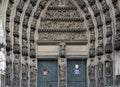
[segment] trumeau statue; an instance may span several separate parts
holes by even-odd
[[[61,42],[60,45],[60,58],[65,58],[66,54],[65,56],[66,53],[65,50],[65,46],[66,46],[65,42]]]
[[[98,83],[98,87],[103,87],[103,63],[101,62],[101,58],[99,56],[97,66],[97,73]]]
[[[108,86],[112,86],[113,82],[112,84],[113,80],[113,77],[112,79],[113,75],[113,64],[112,60],[111,55],[108,54],[106,57],[107,58],[105,62],[105,71],[106,83],[105,81],[106,84],[104,85]]]
[[[4,48],[1,48],[0,51],[0,74],[4,74],[3,75],[5,74],[6,66],[6,59],[4,51]]]
[[[88,67],[88,73],[89,71],[88,75],[89,73],[89,79],[90,83],[89,86],[91,87],[95,87],[96,86],[95,81],[96,83],[95,78],[95,69],[94,60],[92,60],[91,59],[90,64]]]

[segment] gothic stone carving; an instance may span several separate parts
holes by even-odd
[[[68,41],[73,40],[73,41],[82,40],[86,40],[87,39],[86,32],[78,32],[80,33],[76,32],[77,33],[73,32],[74,33],[70,32],[63,32],[65,33],[61,32],[45,32],[43,33],[39,33],[39,40],[70,40]]]
[[[60,83],[59,81],[59,87],[66,87],[66,69],[65,58],[60,58],[59,61],[60,59],[59,68],[59,75],[60,81],[59,79]]]
[[[24,28],[23,26],[22,35],[22,39],[27,40],[27,36],[28,38],[27,33],[27,28]]]
[[[8,51],[12,50],[11,39],[9,33],[6,33],[6,45],[7,43],[6,47],[6,51]]]
[[[20,1],[16,8],[19,12],[22,12],[23,10],[24,5],[25,1],[26,0],[20,0]]]
[[[113,82],[112,84],[113,80],[113,64],[112,59],[110,54],[109,54],[106,56],[107,58],[105,62],[105,71],[106,83],[105,81],[106,84],[104,85],[108,86],[112,86]]]
[[[88,70],[89,80],[90,82],[89,87],[95,87],[96,86],[95,75],[95,69],[94,60],[91,60],[90,63],[89,67],[88,65]]]
[[[98,27],[98,38],[103,38],[103,27]]]
[[[112,20],[110,16],[110,12],[108,10],[107,12],[106,10],[105,15],[106,24],[111,23]]]
[[[108,53],[112,53],[112,37],[111,36],[107,38],[107,42],[105,46],[105,52]]]
[[[30,41],[33,42],[34,42],[34,38],[35,40],[34,35],[35,32],[34,31],[30,31]]]
[[[38,19],[41,11],[42,11],[43,8],[40,6],[39,5],[35,13],[34,14],[34,18]]]
[[[106,37],[112,36],[112,28],[111,23],[107,25],[106,26]]]
[[[107,1],[103,1],[102,4],[102,8],[104,13],[107,11],[109,11],[109,7],[106,2]]]
[[[16,54],[20,54],[20,47],[19,42],[19,38],[15,37],[14,36],[14,41],[13,52]]]
[[[22,40],[22,55],[27,56],[28,54],[28,45],[27,47],[28,42],[26,40]]]
[[[60,22],[56,21],[42,21],[40,25],[41,27],[41,29],[59,29],[57,30],[64,29],[81,29],[85,28],[84,23],[79,21],[77,22],[74,21],[70,22],[66,22],[62,21],[64,22],[58,21]]]
[[[89,56],[90,58],[95,57],[95,41],[93,41],[90,43]]]
[[[6,79],[5,84],[8,86],[12,85],[11,84],[11,78],[12,66],[12,60],[10,59],[10,55],[7,55],[6,58],[7,59],[6,62]]]
[[[6,32],[10,33],[8,32],[10,32],[9,26],[9,22],[6,22],[6,24],[5,28]]]
[[[19,87],[19,83],[20,79],[19,77],[20,73],[20,58],[19,57],[21,56],[16,54],[15,57],[13,64],[13,72],[14,70],[13,76],[14,74],[13,81],[13,87]]]
[[[23,25],[22,23],[23,27],[27,28],[28,26],[29,17],[26,15],[24,17]]]
[[[28,62],[27,58],[26,58],[22,60],[22,87],[27,87],[28,85]]]
[[[115,45],[114,43],[115,48],[113,49],[117,50],[120,50],[120,33],[117,33],[115,37]]]
[[[94,5],[95,4],[95,0],[88,0],[88,1],[90,5]]]
[[[6,15],[6,16],[10,16],[12,7],[12,4],[9,3],[7,8]]]
[[[14,24],[14,29],[13,34],[15,37],[19,37],[19,24],[17,23]]]
[[[60,45],[60,58],[65,58],[66,54],[65,56],[66,53],[65,48],[66,44],[63,42],[61,42]]]
[[[95,32],[93,28],[91,31],[90,29],[90,42],[95,41]]]
[[[101,27],[103,24],[102,19],[101,21],[101,16],[97,16],[96,19],[97,23],[97,27]]]
[[[37,1],[38,0],[30,0],[30,2],[34,7],[36,5]]]
[[[98,57],[99,55],[103,55],[103,39],[99,39],[98,42],[97,53]]]
[[[35,30],[36,28],[37,19],[34,18],[31,25],[31,29]]]
[[[29,16],[30,16],[31,13],[33,8],[33,7],[31,3],[28,5],[28,9],[27,7],[25,14]]]
[[[98,83],[98,87],[103,87],[103,63],[101,62],[101,58],[99,56],[97,66],[97,73]]]
[[[100,15],[100,12],[98,8],[97,9],[97,5],[93,5],[92,8],[93,11],[95,16],[96,17]]]
[[[19,24],[20,23],[20,19],[21,13],[17,11],[16,12],[16,16],[15,14],[14,22]]]
[[[80,16],[79,12],[76,10],[65,10],[61,9],[63,10],[48,10],[45,16],[45,17],[49,18],[53,17],[51,18],[65,18],[63,17],[72,18],[70,17],[74,18],[76,17],[79,18]]]

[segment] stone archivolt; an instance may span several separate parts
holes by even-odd
[[[45,15],[41,21],[41,23],[37,33],[38,33],[39,40],[60,40],[62,39],[72,41],[79,40],[77,41],[83,40],[87,40],[87,34],[86,32],[90,32],[88,37],[90,37],[88,41],[90,41],[89,44],[90,45],[89,52],[89,56],[90,58],[94,58],[97,56],[101,56],[106,54],[110,54],[114,51],[112,48],[113,46],[116,51],[120,50],[120,32],[119,28],[120,16],[120,11],[118,3],[118,0],[109,0],[111,1],[111,5],[107,4],[107,0],[97,0],[99,1],[91,0],[74,0],[78,5],[82,11],[80,12],[83,13],[85,17],[84,17],[80,14],[79,14],[78,10],[75,5],[70,1],[72,0],[53,0],[51,4],[48,7]],[[36,42],[35,37],[35,33],[37,29],[36,25],[40,16],[41,13],[46,6],[46,4],[50,1],[48,0],[40,0],[42,1],[36,0],[30,0],[28,4],[28,6],[24,13],[23,11],[25,4],[27,5],[28,0],[18,0],[20,1],[9,0],[8,3],[6,13],[5,30],[6,28],[6,50],[8,55],[11,52],[13,52],[12,56],[15,55],[13,54],[22,56],[20,60],[24,57],[36,58],[36,51],[35,47],[27,46],[29,45],[28,40],[30,44]],[[113,9],[115,13],[114,12],[115,17],[111,17],[110,12],[112,10],[110,6],[113,5],[114,7]],[[27,30],[29,24],[30,26],[29,19],[30,17],[33,17],[33,21],[31,23],[30,29],[29,29]],[[6,79],[10,79],[11,78],[10,73],[10,71],[8,70]],[[10,14],[12,14],[14,8],[17,8],[14,12],[15,16]],[[13,63],[8,63],[11,65],[7,65],[7,69],[9,68],[8,67],[12,66]],[[96,6],[97,1],[98,3],[102,7],[101,10],[97,4]],[[26,29],[22,31],[22,35],[19,28]],[[22,39],[23,40],[27,41],[27,43],[22,43]],[[96,26],[95,28],[95,23],[94,19],[97,21]],[[11,84],[7,81],[6,85],[10,85]],[[103,20],[102,14],[103,16],[104,14],[105,20]],[[22,83],[24,87],[28,87],[23,83]],[[27,32],[30,30],[30,36]],[[19,2],[17,6],[15,2]],[[116,25],[112,22],[116,21]],[[11,58],[11,54],[7,56]],[[33,16],[31,16],[31,15],[33,11]],[[105,21],[105,24],[103,24],[103,21]],[[34,11],[32,9],[36,8]],[[106,29],[103,27],[105,25]],[[93,15],[91,12],[92,9]],[[22,15],[24,16],[22,18],[21,14]],[[13,21],[12,17],[13,18],[15,19]],[[23,18],[23,22],[22,24],[22,20]],[[13,37],[13,41],[12,39],[11,37]],[[97,45],[96,47],[96,43],[98,43]],[[113,19],[116,18],[116,20]],[[112,34],[115,33],[115,35]],[[30,40],[27,39],[31,38],[30,39]],[[22,51],[19,50],[22,49]],[[95,32],[97,31],[98,33]],[[94,86],[94,81],[93,84]]]

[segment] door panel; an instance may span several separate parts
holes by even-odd
[[[87,62],[86,64],[87,61],[84,59],[80,59],[82,60],[68,60],[67,67],[67,87],[87,87],[87,64],[86,66]],[[76,69],[75,67],[76,65]]]
[[[38,83],[37,81],[38,85],[37,87],[57,87],[58,85],[58,71],[57,66],[58,68],[58,62],[54,60],[46,61],[45,61],[41,60],[43,61],[38,61]]]

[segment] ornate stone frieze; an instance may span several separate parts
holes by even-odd
[[[79,12],[76,10],[48,10],[46,13],[45,17],[48,18],[62,18],[66,17],[69,18],[73,18],[78,17],[79,19],[80,15]]]
[[[66,29],[81,29],[79,28],[83,29],[84,27],[84,23],[78,22],[73,22],[75,21],[69,22],[65,22],[51,21],[43,21],[45,22],[41,22],[40,27],[41,25],[41,29],[59,29],[57,30]]]
[[[19,24],[20,23],[20,19],[21,13],[17,11],[16,12],[16,16],[15,14],[14,22]]]
[[[39,33],[39,40],[53,40],[51,41],[56,40],[70,40],[68,41],[74,40],[72,41],[86,40],[87,39],[86,32],[75,32],[77,33],[73,32],[63,32],[65,33],[61,32],[46,32],[42,33],[43,32]]]
[[[53,0],[53,2],[49,5],[52,6],[56,6],[57,7],[58,6],[63,7],[67,5],[68,6],[74,6],[74,4],[69,0]]]
[[[52,6],[48,6],[48,8],[46,9],[51,10],[76,10],[78,9],[74,6],[68,6],[60,7]]]
[[[23,24],[22,22],[23,27],[27,28],[28,26],[29,17],[26,15],[24,17]]]
[[[80,17],[76,18],[78,17],[72,18],[65,17],[63,18],[41,18],[41,21],[52,21],[65,22],[69,22],[73,21],[78,22],[83,22],[85,20],[81,17]]]
[[[94,60],[91,60],[90,63],[89,67],[88,65],[88,69],[89,81],[89,87],[96,87],[96,83],[95,74],[95,67]]]
[[[98,84],[97,82],[98,86],[99,87],[103,87],[104,86],[103,73],[103,63],[101,62],[101,58],[99,56],[98,61],[98,62],[96,66],[97,68],[97,76]]]
[[[30,16],[33,9],[33,5],[30,3],[28,6],[28,7],[25,12],[26,15]]]
[[[109,54],[107,55],[106,55],[105,68],[105,79],[106,77],[105,81],[106,79],[105,84],[107,86],[112,86],[113,84],[113,62],[110,54]]]
[[[19,37],[19,24],[18,23],[14,23],[14,29],[13,33],[14,37]]]

